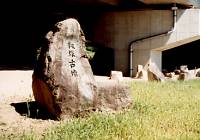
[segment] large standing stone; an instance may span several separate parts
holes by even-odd
[[[82,112],[86,110],[98,109],[113,110],[117,110],[126,107],[132,103],[130,96],[130,87],[124,86],[118,82],[109,84],[101,84],[97,85],[93,75],[92,69],[86,56],[85,45],[85,38],[78,22],[74,19],[67,19],[56,24],[54,31],[50,31],[46,36],[47,42],[46,46],[42,47],[40,55],[36,66],[34,70],[33,77],[32,87],[34,96],[36,101],[42,106],[47,109],[49,113],[56,117],[61,118]]]
[[[74,19],[67,19],[56,24],[56,30],[49,32],[46,37],[48,44],[42,48],[38,61],[37,65],[34,70],[32,87],[34,96],[37,102],[45,108],[53,115],[57,116],[70,115],[79,111],[87,109],[93,108],[95,104],[96,85],[90,65],[86,56],[85,47],[84,49],[85,39],[80,27],[79,23]]]
[[[148,74],[148,80],[151,81],[165,81],[165,79],[164,75],[159,69],[156,65],[155,63],[151,63],[151,65],[149,65],[147,70]]]
[[[188,70],[187,68],[187,71],[183,72],[180,73],[178,79],[179,80],[188,80],[195,79],[197,77],[198,69]]]

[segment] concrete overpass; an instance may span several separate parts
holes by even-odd
[[[196,1],[178,0],[171,1],[165,0],[139,0],[146,4],[164,4],[169,5],[171,4],[171,8],[153,10],[148,8],[140,10],[134,10],[110,12],[105,12],[99,19],[94,29],[94,35],[93,40],[108,47],[114,48],[115,55],[114,56],[114,70],[121,70],[126,75],[134,76],[137,69],[137,65],[141,65],[145,66],[148,64],[155,63],[162,71],[162,52],[166,50],[186,44],[200,39],[200,10],[197,8],[198,6]],[[174,7],[172,4],[175,2],[186,7]]]
[[[193,6],[198,7],[198,3],[199,4],[197,0],[138,0],[140,1],[147,4],[168,4],[175,3],[188,6],[190,7]]]
[[[139,1],[145,4],[156,4],[154,5],[163,4],[169,4],[176,3],[181,5],[190,6],[188,7],[194,6],[198,6],[198,0],[65,0],[65,3],[70,4],[78,4],[83,5],[90,4],[88,5],[102,4],[104,4],[102,3],[107,4],[115,6],[121,6],[122,3],[126,1],[130,4],[134,4]]]
[[[2,28],[5,27],[2,31],[6,39],[3,39],[6,45],[2,47],[0,58],[0,66],[10,63],[17,65],[34,63],[35,49],[43,45],[42,39],[55,23],[68,17],[73,17],[78,19],[85,33],[87,39],[101,46],[102,46],[114,49],[113,58],[113,67],[108,69],[108,73],[111,69],[122,71],[124,75],[128,76],[131,72],[133,76],[137,65],[140,64],[145,65],[154,61],[162,70],[162,55],[163,51],[197,40],[199,40],[200,28],[200,13],[198,7],[199,1],[195,0],[44,0],[42,1],[29,1],[31,2],[14,1],[12,5],[8,2],[10,11],[9,13],[5,11],[1,13],[6,13]],[[176,20],[174,14],[173,3],[177,3],[176,16]],[[104,60],[100,58],[101,63],[105,63],[107,66],[107,58]],[[130,53],[130,46],[133,46],[133,54]],[[12,42],[10,37],[12,33],[16,33],[14,37],[12,37]],[[8,62],[11,55],[14,59]],[[18,19],[13,21],[12,17],[17,17]],[[105,69],[108,67],[100,67],[100,69]],[[102,58],[106,55],[102,54]]]

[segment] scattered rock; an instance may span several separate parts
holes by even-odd
[[[121,71],[111,71],[110,78],[111,80],[115,80],[122,81],[123,79],[123,75]]]
[[[180,67],[180,72],[184,73],[188,72],[188,68],[187,65],[183,65],[181,66]]]
[[[164,76],[167,77],[172,78],[173,75],[175,75],[171,72],[167,73],[165,73]]]
[[[151,81],[165,81],[165,78],[163,74],[156,65],[155,63],[151,63],[148,67],[147,71],[148,73],[148,80]]]
[[[181,72],[181,71],[177,69],[175,70],[174,71],[175,75],[179,75]]]
[[[179,80],[189,80],[194,79],[198,76],[196,76],[198,72],[198,69],[193,69],[195,70],[188,70],[184,72],[181,72],[179,75],[178,81]]]
[[[148,80],[147,72],[143,67],[142,65],[138,65],[137,68],[137,72],[135,78],[139,79]]]
[[[179,80],[186,80],[187,74],[188,73],[180,73],[178,79]]]
[[[200,70],[196,73],[196,77],[200,77]]]

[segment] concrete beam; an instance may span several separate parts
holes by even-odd
[[[112,5],[118,5],[120,0],[97,0],[100,2]]]
[[[80,5],[84,6],[85,5],[99,5],[104,4],[116,6],[119,5],[120,0],[64,0],[67,4]]]
[[[173,43],[169,44],[165,46],[160,47],[152,50],[157,51],[163,51],[177,47],[194,41],[200,40],[200,35],[198,35],[193,37],[192,37],[184,39],[184,40],[177,41]]]
[[[197,1],[193,0],[138,0],[146,4],[167,4],[178,3],[179,4],[188,6],[197,5]]]

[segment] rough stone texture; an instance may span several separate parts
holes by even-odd
[[[198,69],[190,70],[186,69],[188,70],[185,72],[181,72],[179,75],[178,80],[188,80],[195,79],[197,77]]]
[[[175,75],[179,75],[181,72],[181,71],[177,69],[175,70],[174,71]]]
[[[137,78],[142,79],[143,77],[143,71],[142,73],[143,69],[143,66],[142,65],[138,65],[137,68],[137,72],[135,78]]]
[[[105,80],[103,81],[97,81],[98,89],[98,97],[97,103],[98,109],[102,110],[111,111],[116,110],[120,110],[124,108],[128,108],[131,105],[132,101],[132,100],[130,96],[131,92],[130,88],[127,83],[116,81],[118,80]]]
[[[169,78],[173,78],[171,77],[175,74],[171,72],[168,73],[164,73],[164,76]]]
[[[188,72],[188,68],[187,65],[184,65],[180,66],[180,72],[184,72],[184,73]]]
[[[46,37],[48,44],[42,48],[38,61],[37,65],[34,70],[33,77],[33,81],[32,85],[34,96],[37,102],[47,109],[51,114],[56,116],[73,114],[77,111],[80,111],[94,107],[95,96],[96,92],[96,86],[92,71],[86,55],[84,43],[85,40],[79,24],[75,19],[67,19],[56,24],[54,31],[49,31]]]
[[[115,80],[122,81],[123,79],[123,75],[121,71],[111,71],[110,78],[111,80]]]
[[[179,79],[179,75],[177,75],[172,72],[172,77],[167,79],[168,80],[173,81],[177,81]]]
[[[142,65],[138,65],[137,68],[137,72],[135,78],[139,79],[148,80],[147,69],[146,71]]]
[[[186,80],[188,75],[188,73],[183,73],[183,72],[179,74],[178,79],[179,80]]]
[[[159,69],[153,62],[150,66],[149,64],[147,71],[148,75],[148,80],[151,81],[165,81],[165,78],[163,74]]]
[[[196,74],[196,77],[200,77],[200,70],[198,70]]]
[[[85,38],[78,22],[74,19],[67,19],[56,24],[55,29],[49,32],[46,36],[47,44],[43,47],[42,47],[40,55],[32,77],[33,78],[32,85],[33,93],[36,101],[42,106],[47,109],[49,113],[56,117],[61,118],[73,115],[82,112],[90,110],[97,109],[105,108],[113,110],[127,106],[131,102],[127,102],[126,98],[130,99],[130,94],[129,87],[121,86],[114,84],[107,85],[102,83],[98,85],[99,89],[97,89],[97,85],[95,81],[91,67],[88,60],[86,56],[85,45]]]

